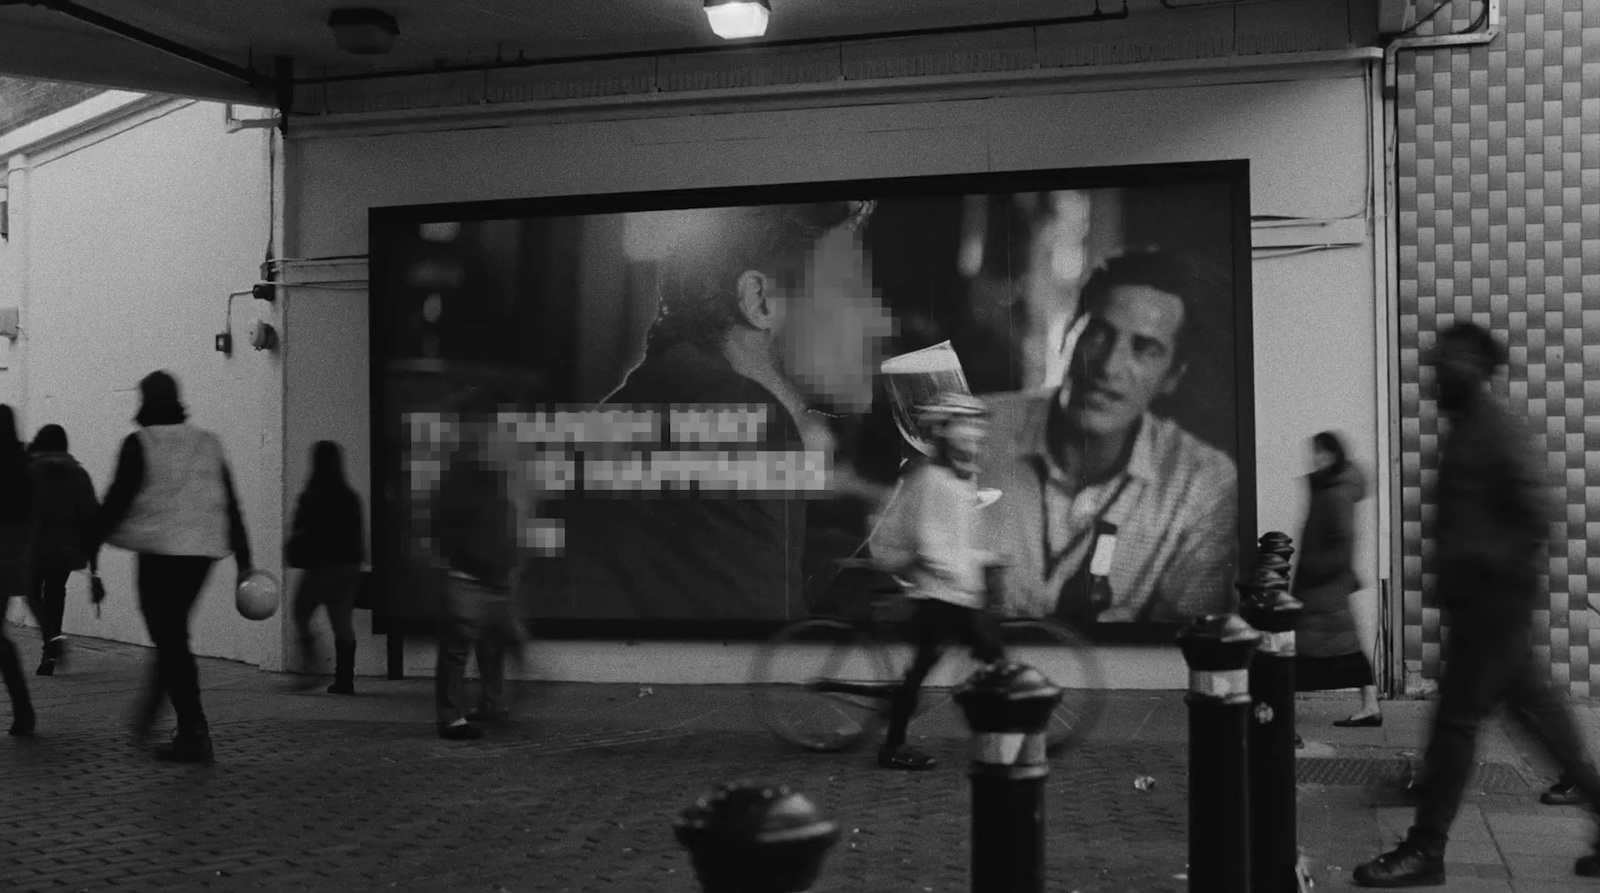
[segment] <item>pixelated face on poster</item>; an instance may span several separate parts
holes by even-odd
[[[422,618],[430,607],[429,570],[498,559],[531,617],[648,635],[652,625],[717,629],[857,610],[885,580],[851,569],[873,556],[873,531],[903,508],[898,481],[934,453],[914,409],[942,390],[978,395],[990,408],[973,490],[982,511],[969,547],[1006,562],[1002,614],[1063,617],[1088,626],[1154,624],[1229,607],[1241,507],[1236,461],[1250,403],[1235,375],[1250,346],[1237,321],[1249,287],[1237,274],[1235,175],[1054,190],[1053,174],[1016,191],[969,192],[945,181],[922,189],[854,187],[827,200],[575,213],[491,205],[443,222],[416,208],[374,219],[374,339],[382,503],[375,519],[392,614]],[[438,529],[445,470],[470,461],[493,471],[505,498],[468,500],[484,517],[449,515],[473,536]]]

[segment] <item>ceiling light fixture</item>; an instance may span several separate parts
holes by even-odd
[[[328,21],[338,47],[345,52],[355,55],[380,55],[388,53],[399,33],[397,21],[389,14],[373,8],[342,8],[331,11]]]
[[[704,8],[713,32],[721,38],[732,40],[759,37],[765,34],[771,10],[769,0],[705,0]]]

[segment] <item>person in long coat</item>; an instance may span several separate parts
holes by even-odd
[[[1310,491],[1309,509],[1299,544],[1292,594],[1304,604],[1296,624],[1296,688],[1302,692],[1360,688],[1362,708],[1349,718],[1334,721],[1337,726],[1382,726],[1372,665],[1360,639],[1350,603],[1351,597],[1363,587],[1354,567],[1356,505],[1366,497],[1366,485],[1360,470],[1349,460],[1341,439],[1332,432],[1322,432],[1311,438],[1315,469],[1307,478]]]
[[[364,521],[359,497],[346,481],[342,451],[335,442],[323,440],[313,445],[311,477],[298,499],[286,552],[287,564],[303,570],[293,603],[293,618],[301,652],[302,676],[294,687],[304,690],[314,684],[314,668],[320,664],[317,640],[310,624],[317,609],[325,606],[334,635],[335,681],[326,690],[333,694],[353,694],[354,663],[357,641],[352,617],[361,582],[361,565],[365,557]]]
[[[10,597],[25,597],[29,587],[32,555],[30,537],[33,524],[33,488],[25,451],[18,436],[15,414],[9,405],[0,404],[0,673],[11,702],[12,722],[8,732],[14,736],[31,736],[35,730],[36,716],[17,647],[8,635],[6,613]]]
[[[100,507],[90,475],[69,452],[66,431],[58,424],[47,424],[39,430],[29,448],[30,466],[34,478],[36,511],[32,545],[32,580],[28,595],[29,606],[38,624],[44,645],[37,676],[52,676],[66,659],[67,651],[63,625],[67,583],[72,573],[89,567],[92,581],[98,581],[97,557],[94,551],[94,524]],[[103,594],[103,588],[95,583],[90,590],[96,596]]]

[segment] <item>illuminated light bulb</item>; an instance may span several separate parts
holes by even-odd
[[[732,40],[764,36],[770,14],[770,6],[768,0],[706,0],[705,11],[713,32],[719,37]]]

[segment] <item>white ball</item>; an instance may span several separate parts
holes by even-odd
[[[236,589],[236,605],[241,616],[251,620],[264,620],[273,616],[278,608],[281,596],[281,588],[279,582],[268,572],[256,570],[241,579]]]

